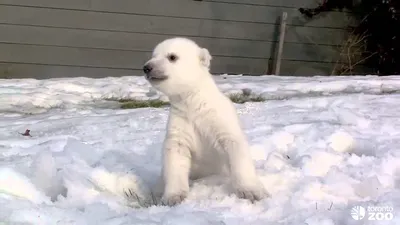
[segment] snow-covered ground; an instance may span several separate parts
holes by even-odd
[[[142,77],[130,77],[97,79],[79,78],[41,80],[26,79],[16,80],[0,80],[0,224],[75,225],[172,224],[230,224],[356,225],[365,224],[400,224],[400,77],[283,77],[269,76],[255,77],[227,76],[216,78],[219,86],[226,93],[238,92],[245,87],[267,98],[266,102],[236,105],[252,147],[251,151],[261,179],[271,194],[270,198],[253,204],[237,198],[228,191],[226,178],[212,177],[193,182],[188,199],[176,207],[157,206],[140,207],[149,197],[148,190],[159,174],[161,148],[169,108],[119,110],[105,98],[164,98],[152,90]],[[356,206],[362,206],[367,210],[374,206],[392,210],[393,218],[389,220],[368,220],[368,210],[362,220],[354,220],[351,208]],[[139,198],[127,199],[124,194],[128,187],[135,191]],[[20,135],[30,128],[32,137]]]

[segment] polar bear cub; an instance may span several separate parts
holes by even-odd
[[[143,68],[146,78],[153,87],[167,96],[170,102],[170,109],[166,135],[163,147],[163,165],[159,183],[162,189],[161,203],[171,206],[180,203],[187,197],[189,190],[189,179],[197,179],[205,176],[217,174],[227,174],[230,178],[233,189],[238,197],[253,201],[262,199],[269,195],[257,177],[255,168],[249,152],[249,146],[233,104],[218,88],[209,70],[212,57],[207,49],[199,47],[194,41],[181,37],[175,37],[161,42],[154,49],[151,59],[146,62]]]

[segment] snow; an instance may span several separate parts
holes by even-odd
[[[227,179],[222,177],[211,177],[193,181],[188,199],[174,207],[144,205],[151,200],[150,188],[156,180],[161,168],[160,155],[169,108],[117,109],[115,102],[103,100],[109,98],[166,99],[154,91],[142,77],[128,77],[95,79],[83,78],[71,78],[40,80],[28,79],[0,80],[0,224],[27,224],[50,225],[58,224],[95,225],[150,224],[290,224],[319,225],[400,224],[400,103],[400,76],[381,77],[369,76],[335,77],[284,77],[270,76],[250,77],[225,75],[216,78],[218,85],[226,93],[239,92],[243,89],[251,89],[252,93],[262,95],[268,101],[236,105],[251,146],[251,152],[261,179],[271,194],[269,198],[253,204],[235,197],[230,191]],[[353,206],[373,207],[392,207],[394,216],[390,221],[372,221],[366,216],[360,221],[353,219],[351,214]],[[135,192],[137,198],[126,198],[125,194],[129,189]],[[30,128],[32,137],[20,135]]]

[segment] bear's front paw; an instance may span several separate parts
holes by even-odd
[[[262,200],[263,199],[269,197],[269,193],[266,191],[264,187],[260,186],[255,186],[251,187],[238,187],[235,189],[235,193],[239,198],[251,200],[250,201],[253,203],[256,201]]]
[[[187,197],[188,193],[186,191],[182,191],[178,193],[164,194],[161,200],[161,202],[163,205],[172,206],[176,205],[182,202]]]

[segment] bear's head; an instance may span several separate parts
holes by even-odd
[[[146,62],[143,68],[146,78],[153,87],[168,96],[178,95],[185,92],[192,90],[200,84],[205,77],[209,75],[210,62],[212,57],[207,49],[199,46],[193,41],[189,39],[181,37],[177,37],[161,41],[153,51],[151,59]]]

